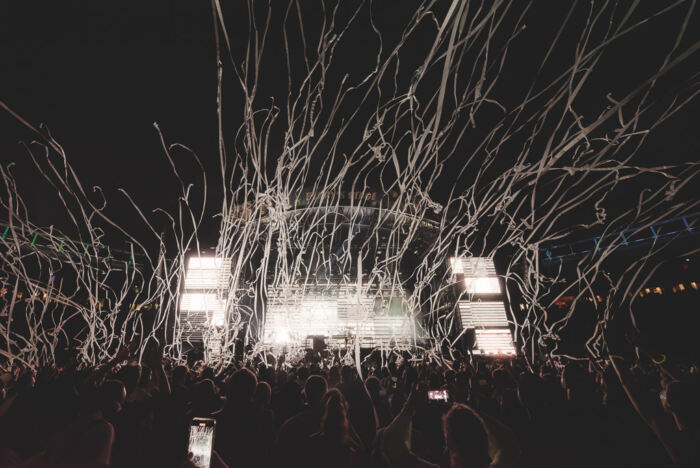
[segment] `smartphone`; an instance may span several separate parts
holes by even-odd
[[[214,419],[206,418],[193,418],[190,428],[189,443],[188,451],[193,454],[193,463],[199,468],[210,468],[213,447],[216,422]]]
[[[441,402],[447,403],[448,401],[448,391],[444,389],[442,390],[429,390],[428,393],[428,397],[430,401]]]

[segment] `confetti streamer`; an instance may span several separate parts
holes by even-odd
[[[296,321],[302,308],[311,329],[321,321],[314,311],[330,303],[322,298],[335,294],[355,323],[346,331],[350,346],[335,338],[337,359],[359,365],[361,345],[375,347],[383,358],[402,350],[449,364],[462,333],[457,302],[474,297],[456,286],[449,259],[475,257],[495,259],[507,299],[508,318],[519,354],[532,361],[542,357],[598,358],[617,354],[607,335],[613,318],[627,312],[633,320],[635,298],[660,264],[670,242],[655,239],[668,234],[662,222],[672,216],[690,220],[699,203],[687,195],[698,176],[698,163],[650,166],[637,162],[649,134],[699,95],[696,75],[668,100],[652,92],[660,79],[697,55],[700,43],[682,46],[692,6],[684,13],[675,42],[654,72],[629,85],[624,94],[595,96],[603,102],[595,111],[589,84],[604,54],[648,23],[680,9],[689,2],[677,1],[641,18],[634,4],[625,12],[610,4],[571,7],[540,57],[533,76],[516,77],[528,86],[515,98],[507,91],[514,45],[525,38],[531,5],[506,2],[428,1],[395,21],[404,21],[399,36],[383,33],[371,1],[350,6],[332,2],[273,4],[247,3],[247,15],[229,15],[226,4],[211,0],[216,54],[219,165],[215,172],[184,144],[168,144],[158,125],[154,125],[173,179],[180,185],[177,210],[144,212],[125,190],[120,191],[149,236],[137,238],[109,213],[102,189],[86,190],[62,146],[42,127],[36,128],[1,101],[2,108],[37,136],[25,146],[30,162],[63,206],[67,227],[61,230],[33,223],[9,163],[0,165],[3,185],[1,259],[0,365],[55,363],[61,349],[77,348],[85,365],[112,358],[120,347],[136,340],[141,354],[149,342],[159,342],[173,359],[183,360],[195,327],[182,312],[190,252],[204,252],[197,235],[209,211],[217,211],[221,229],[213,257],[226,260],[224,280],[200,294],[210,294],[224,313],[217,319],[208,306],[208,321],[201,337],[207,360],[226,366],[242,353],[246,360],[286,352],[288,363],[301,354],[300,338],[271,320]],[[577,356],[558,351],[575,314],[593,309],[598,323]],[[593,249],[576,257],[574,279],[555,266],[556,247],[594,238]],[[611,256],[650,230],[655,238],[638,260],[620,269],[610,268]],[[400,304],[395,337],[372,342],[376,320],[392,320],[391,305],[395,297]],[[270,85],[268,68],[283,49],[286,85],[282,91]],[[197,183],[186,182],[172,152],[183,153],[201,169]],[[361,60],[349,61],[357,53],[356,31],[371,31]],[[213,171],[224,197],[213,202],[207,197]],[[241,109],[228,108],[223,91],[244,97]],[[554,304],[564,296],[573,298],[564,314],[552,314]],[[248,32],[245,48],[231,39],[233,29]],[[609,292],[603,301],[597,292],[602,280]],[[554,64],[553,56],[571,58],[564,66]],[[312,7],[317,21],[301,21]],[[224,124],[235,117],[241,125],[230,129]],[[281,37],[271,33],[281,25]]]

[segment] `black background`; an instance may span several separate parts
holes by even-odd
[[[157,122],[169,143],[180,142],[196,151],[210,175],[210,203],[207,211],[212,243],[216,238],[216,222],[210,218],[220,210],[218,168],[216,111],[216,63],[211,5],[205,1],[165,0],[102,2],[72,0],[59,2],[29,0],[0,3],[0,99],[34,125],[45,123],[64,149],[85,186],[102,186],[115,211],[129,209],[115,189],[124,187],[146,212],[156,207],[175,208],[177,188],[152,123]],[[682,4],[609,47],[576,106],[580,113],[593,119],[605,104],[606,93],[618,98],[635,87],[656,71],[674,43],[688,6]],[[533,77],[544,54],[568,10],[567,2],[536,2],[525,17],[526,28],[514,44],[496,94],[506,105],[517,103]],[[696,100],[653,132],[637,162],[649,166],[697,160],[700,141],[698,136],[700,108]],[[36,225],[59,223],[61,214],[50,201],[54,194],[31,171],[21,172],[27,160],[25,151],[17,142],[30,140],[33,135],[6,113],[0,111],[0,160],[19,162],[17,173]],[[284,54],[279,25],[287,2],[274,2],[260,97],[286,92]],[[353,45],[339,56],[344,66],[338,67],[358,80],[373,62],[376,39],[368,25],[368,8],[348,39]],[[372,3],[374,22],[390,39],[398,35],[417,2],[395,0]],[[539,80],[544,82],[571,62],[575,43],[589,7],[586,3],[575,10],[569,26],[574,33],[567,35]],[[689,80],[700,68],[697,53],[657,84],[654,93],[663,101],[678,92],[687,96]],[[242,97],[229,64],[224,65],[225,136],[229,139],[240,123]],[[243,52],[247,28],[247,12],[243,1],[223,1],[224,14],[233,43],[234,54]],[[680,52],[700,38],[700,24],[696,10],[679,47]],[[319,24],[320,10],[316,2],[305,2],[304,21],[308,31]],[[416,34],[410,49],[420,58],[434,29],[427,27]],[[661,7],[653,2],[644,2],[634,16],[638,20]],[[128,227],[132,213],[116,213]],[[620,2],[616,15],[623,14],[627,2]],[[293,53],[300,54],[298,43],[292,43]],[[262,13],[267,7],[264,2],[256,3]],[[440,2],[438,12],[450,5]]]

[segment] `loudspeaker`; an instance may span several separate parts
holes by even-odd
[[[326,346],[325,345],[325,337],[321,336],[315,336],[311,339],[313,339],[313,351],[316,352],[320,353],[324,351]]]
[[[476,342],[476,338],[475,329],[467,329],[462,335],[458,341],[458,347],[465,353],[474,349]]]

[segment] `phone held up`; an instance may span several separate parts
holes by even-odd
[[[199,468],[210,468],[216,423],[215,419],[205,418],[193,418],[190,426],[189,441],[189,446],[188,451],[193,454],[193,463]]]
[[[441,390],[428,390],[428,398],[431,403],[442,404],[447,404],[449,399],[448,392],[445,388]]]

